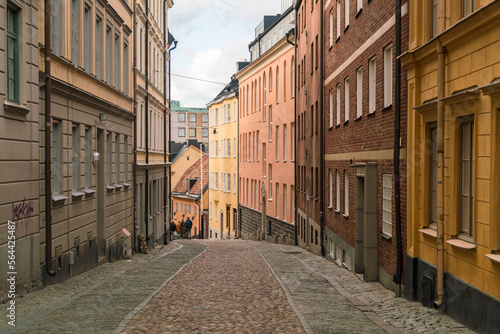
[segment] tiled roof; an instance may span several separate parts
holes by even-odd
[[[200,178],[201,172],[200,167],[201,159],[198,159],[191,167],[187,169],[175,187],[172,192],[174,193],[178,193],[194,195],[200,195],[201,189],[201,182]],[[209,160],[208,155],[205,154],[203,157],[203,188],[207,187],[209,180]],[[188,179],[198,179],[194,185],[191,189],[188,189]]]

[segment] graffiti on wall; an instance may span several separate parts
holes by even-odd
[[[23,226],[24,224],[25,229],[27,235],[28,232],[28,220],[29,216],[33,213],[34,210],[33,205],[33,201],[31,201],[27,202],[24,198],[23,201],[17,204],[12,203],[12,216],[13,216],[12,220],[17,223],[18,226]]]

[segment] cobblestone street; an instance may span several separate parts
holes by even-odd
[[[15,328],[7,325],[4,318],[0,324],[0,333],[249,333],[413,333],[417,332],[474,333],[445,314],[401,298],[394,298],[394,294],[377,283],[365,283],[354,274],[325,259],[306,252],[296,247],[238,240],[225,241],[179,241],[154,250],[148,255],[136,254],[131,262],[124,260],[103,265],[76,277],[17,299]]]

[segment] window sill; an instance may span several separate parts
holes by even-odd
[[[349,124],[349,120],[345,120],[343,124],[345,125]]]
[[[381,110],[384,112],[392,109],[392,103],[388,105],[383,107]]]
[[[381,230],[380,235],[381,237],[387,240],[391,240],[392,238],[392,236],[382,231]]]
[[[84,190],[85,194],[87,195],[94,194],[96,191],[93,189],[88,188]]]
[[[52,197],[52,201],[55,202],[62,202],[69,198],[68,197],[60,194],[53,194]]]
[[[362,13],[362,9],[361,7],[357,13],[356,12],[355,18],[359,18],[357,17]]]
[[[485,258],[486,257],[492,261],[499,263],[500,263],[500,254],[485,254]]]
[[[358,117],[354,119],[354,121],[358,121],[358,120],[362,119],[362,115],[358,116]]]
[[[344,28],[343,32],[346,33],[346,32],[349,28],[349,25],[348,25]]]
[[[125,183],[123,184],[125,188],[127,188],[131,186],[131,184],[127,183]]]
[[[330,126],[328,130],[331,131],[333,128],[333,126]]]
[[[340,213],[340,210],[339,209],[335,209],[334,212],[336,213]]]
[[[338,124],[336,124],[335,128],[336,128],[340,127],[340,123]]]
[[[340,38],[340,36],[337,36],[336,40],[335,41],[336,44],[339,40]]]
[[[268,201],[271,202],[272,202],[272,198],[269,198]]]
[[[107,185],[106,188],[107,190],[111,190],[115,189],[115,186],[111,185]]]
[[[318,197],[315,197],[315,201],[318,201]]]
[[[10,101],[6,99],[4,101],[4,107],[6,111],[20,114],[24,116],[28,114],[30,111],[30,109],[25,106],[26,105],[15,103],[17,102]]]
[[[330,44],[329,47],[328,51],[330,52],[332,50],[333,44]],[[331,42],[330,41],[330,43],[331,43]]]
[[[73,190],[72,193],[72,197],[77,198],[81,197],[86,193],[79,191]]]
[[[115,184],[115,188],[121,188],[124,186],[120,184]]]
[[[328,209],[331,210],[332,210],[332,206],[328,206]]]
[[[349,216],[349,214],[347,213],[345,213],[341,215],[345,218],[348,218]]]
[[[460,248],[470,250],[476,249],[476,244],[464,240],[456,239],[449,239],[451,240],[447,240],[446,243],[458,248]]]
[[[437,238],[437,230],[431,228],[425,227],[427,228],[420,229],[419,232],[425,235],[431,236],[432,237]]]
[[[375,114],[375,110],[368,112],[368,114],[366,115],[370,116]]]

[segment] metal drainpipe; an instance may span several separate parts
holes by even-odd
[[[399,162],[400,158],[400,113],[401,103],[400,99],[401,83],[401,65],[399,57],[401,53],[401,0],[396,0],[395,31],[395,103],[394,110],[395,114],[394,125],[394,166],[395,188],[395,207],[396,229],[396,244],[397,270],[393,280],[396,284],[396,297],[401,297],[402,264],[402,242],[401,219],[400,179],[400,166]]]
[[[174,39],[173,44],[174,42],[174,47],[169,49],[168,52],[169,57],[168,74],[168,86],[169,91],[168,96],[169,102],[169,108],[168,127],[169,129],[168,134],[169,138],[168,145],[168,151],[170,154],[171,132],[171,78],[171,51],[175,49],[177,46],[178,42]],[[172,187],[171,180],[170,176],[171,174],[171,165],[169,165],[168,168],[169,173],[168,178],[169,197],[171,197],[171,185]],[[169,221],[168,219],[169,225],[172,220],[172,210],[173,203],[171,199],[170,201],[169,216]]]
[[[135,118],[134,123],[134,145],[133,150],[134,154],[133,175],[133,199],[134,221],[132,229],[133,239],[133,249],[136,249],[137,245],[137,230],[136,232],[137,224],[137,160],[137,59],[135,50],[134,50],[133,59],[133,87],[134,91],[133,95],[134,111]],[[134,27],[134,31],[136,31],[137,22],[136,21],[136,0],[134,0],[133,6],[134,10],[133,13]],[[133,36],[134,49],[138,48],[137,47],[137,40],[135,32]],[[139,251],[138,247],[136,251]]]
[[[438,298],[433,304],[436,309],[442,305],[444,297],[444,182],[444,116],[445,108],[443,100],[445,92],[445,58],[446,50],[441,44],[440,39],[437,39],[437,52],[438,56],[437,75],[437,123],[437,137],[436,141],[437,159],[437,198],[436,209],[438,218],[437,225],[437,290]]]
[[[324,144],[324,136],[323,97],[324,95],[323,88],[320,88],[320,114],[321,123],[320,130],[320,172],[322,176],[321,180],[325,180],[324,167],[325,166],[324,159],[324,151],[325,153]],[[320,200],[320,239],[321,253],[324,258],[325,255],[325,249],[324,236],[325,232],[324,209],[324,182],[320,182],[320,190],[319,194]],[[321,31],[320,52],[321,56],[320,73],[320,86],[323,87],[323,43],[324,33],[322,29]],[[324,9],[324,0],[320,0],[320,10]],[[321,22],[320,27],[323,27],[324,21],[324,15],[321,14]]]
[[[164,228],[164,245],[168,244],[167,243],[167,209],[166,211],[167,203],[167,169],[166,162],[167,164],[166,137],[166,126],[167,124],[166,119],[167,115],[166,100],[166,64],[166,54],[167,56],[166,47],[166,37],[167,33],[166,26],[166,21],[164,17],[163,22],[163,50],[164,48],[163,57],[164,75],[163,79],[164,83],[163,92],[164,101],[163,103],[165,107],[164,110],[164,136],[163,140],[164,148],[163,146],[164,154],[164,171],[163,204]],[[163,1],[163,15],[165,18],[166,8],[166,1]]]
[[[52,219],[51,207],[52,201],[52,196],[51,192],[52,188],[51,179],[52,175],[51,164],[51,118],[51,37],[51,0],[45,0],[44,23],[45,23],[44,32],[45,46],[44,50],[45,56],[45,72],[46,76],[45,93],[45,214],[46,245],[45,252],[45,260],[46,272],[50,277],[54,277],[56,273],[52,268],[52,233],[51,229]]]
[[[149,65],[148,61],[149,53],[149,11],[148,2],[150,1],[145,1],[146,18],[145,29],[146,36],[145,55],[145,88],[146,92],[145,103],[145,159],[146,166],[145,173],[145,219],[146,241],[149,247],[149,213],[148,209],[149,205],[149,141],[149,90]]]

